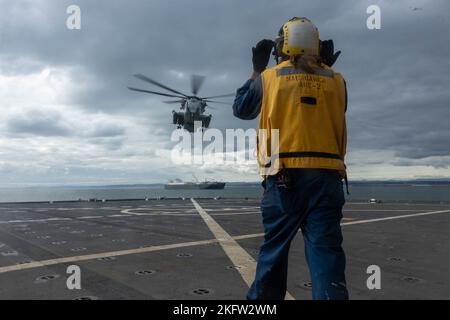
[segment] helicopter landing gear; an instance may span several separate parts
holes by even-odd
[[[182,126],[184,122],[184,115],[177,112],[173,111],[173,124],[177,125],[178,128]]]
[[[173,124],[177,124],[178,117],[176,112],[174,110],[173,112]]]
[[[202,125],[204,128],[208,128],[212,117],[212,115],[206,116],[202,115],[201,117]]]

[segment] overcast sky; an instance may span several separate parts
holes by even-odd
[[[164,182],[175,177],[187,179],[195,172],[198,177],[238,181],[258,181],[256,164],[215,166],[177,166],[170,161],[170,152],[175,142],[170,142],[172,109],[178,106],[161,103],[166,99],[128,91],[127,86],[155,89],[131,76],[136,73],[143,73],[181,91],[189,92],[189,78],[192,73],[208,76],[200,94],[205,96],[233,92],[245,82],[251,70],[251,47],[262,38],[274,38],[280,26],[293,16],[307,16],[318,26],[322,39],[332,38],[342,54],[334,67],[346,77],[349,94],[348,118],[349,138],[347,165],[351,179],[382,179],[430,177],[450,177],[450,59],[450,44],[448,40],[450,3],[446,0],[376,1],[350,0],[346,1],[234,0],[125,0],[0,0],[0,184],[10,186],[32,184],[99,184]],[[227,128],[257,128],[257,120],[244,121],[233,118],[231,106],[219,105],[213,112],[212,127],[223,130]],[[66,25],[66,9],[71,3],[81,7],[81,30],[67,30]],[[381,30],[370,30],[366,28],[367,6],[377,4],[381,9]]]

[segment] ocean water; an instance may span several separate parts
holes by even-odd
[[[39,187],[17,188],[0,188],[0,202],[25,202],[48,201],[70,201],[82,199],[84,200],[96,198],[97,199],[138,199],[164,197],[196,197],[249,198],[261,198],[263,190],[259,184],[237,185],[226,185],[224,190],[166,190],[161,186],[150,186],[146,187],[138,186],[108,187]],[[359,184],[355,185],[350,185],[350,195],[346,196],[348,201],[366,201],[373,198],[384,201],[450,202],[450,185],[427,185],[401,184],[397,185],[393,184]]]

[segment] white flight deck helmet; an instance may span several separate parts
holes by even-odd
[[[290,57],[304,54],[318,56],[319,54],[319,32],[317,28],[309,19],[294,17],[283,25],[282,30],[283,36],[282,34],[283,40],[282,53]]]

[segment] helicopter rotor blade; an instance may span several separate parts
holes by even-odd
[[[141,74],[135,74],[134,76],[139,79],[152,84],[169,91],[176,94],[181,95],[185,97],[189,97],[187,95],[164,85],[143,75]]]
[[[224,102],[211,100],[203,99],[204,102],[210,103],[214,103],[228,105],[232,105],[232,103],[228,102]]]
[[[237,95],[234,93],[230,94],[228,94],[216,96],[206,97],[202,99],[212,99],[217,98],[230,97],[234,97]]]
[[[194,96],[196,96],[198,92],[202,86],[204,82],[205,78],[204,76],[196,75],[192,75],[191,78],[191,89]]]
[[[168,97],[185,98],[182,96],[169,94],[158,92],[152,91],[141,89],[130,87],[127,88],[130,90],[140,92],[146,93],[159,95]]]
[[[175,104],[182,103],[185,101],[183,100],[173,100],[169,101],[163,101],[163,103],[170,104]]]

